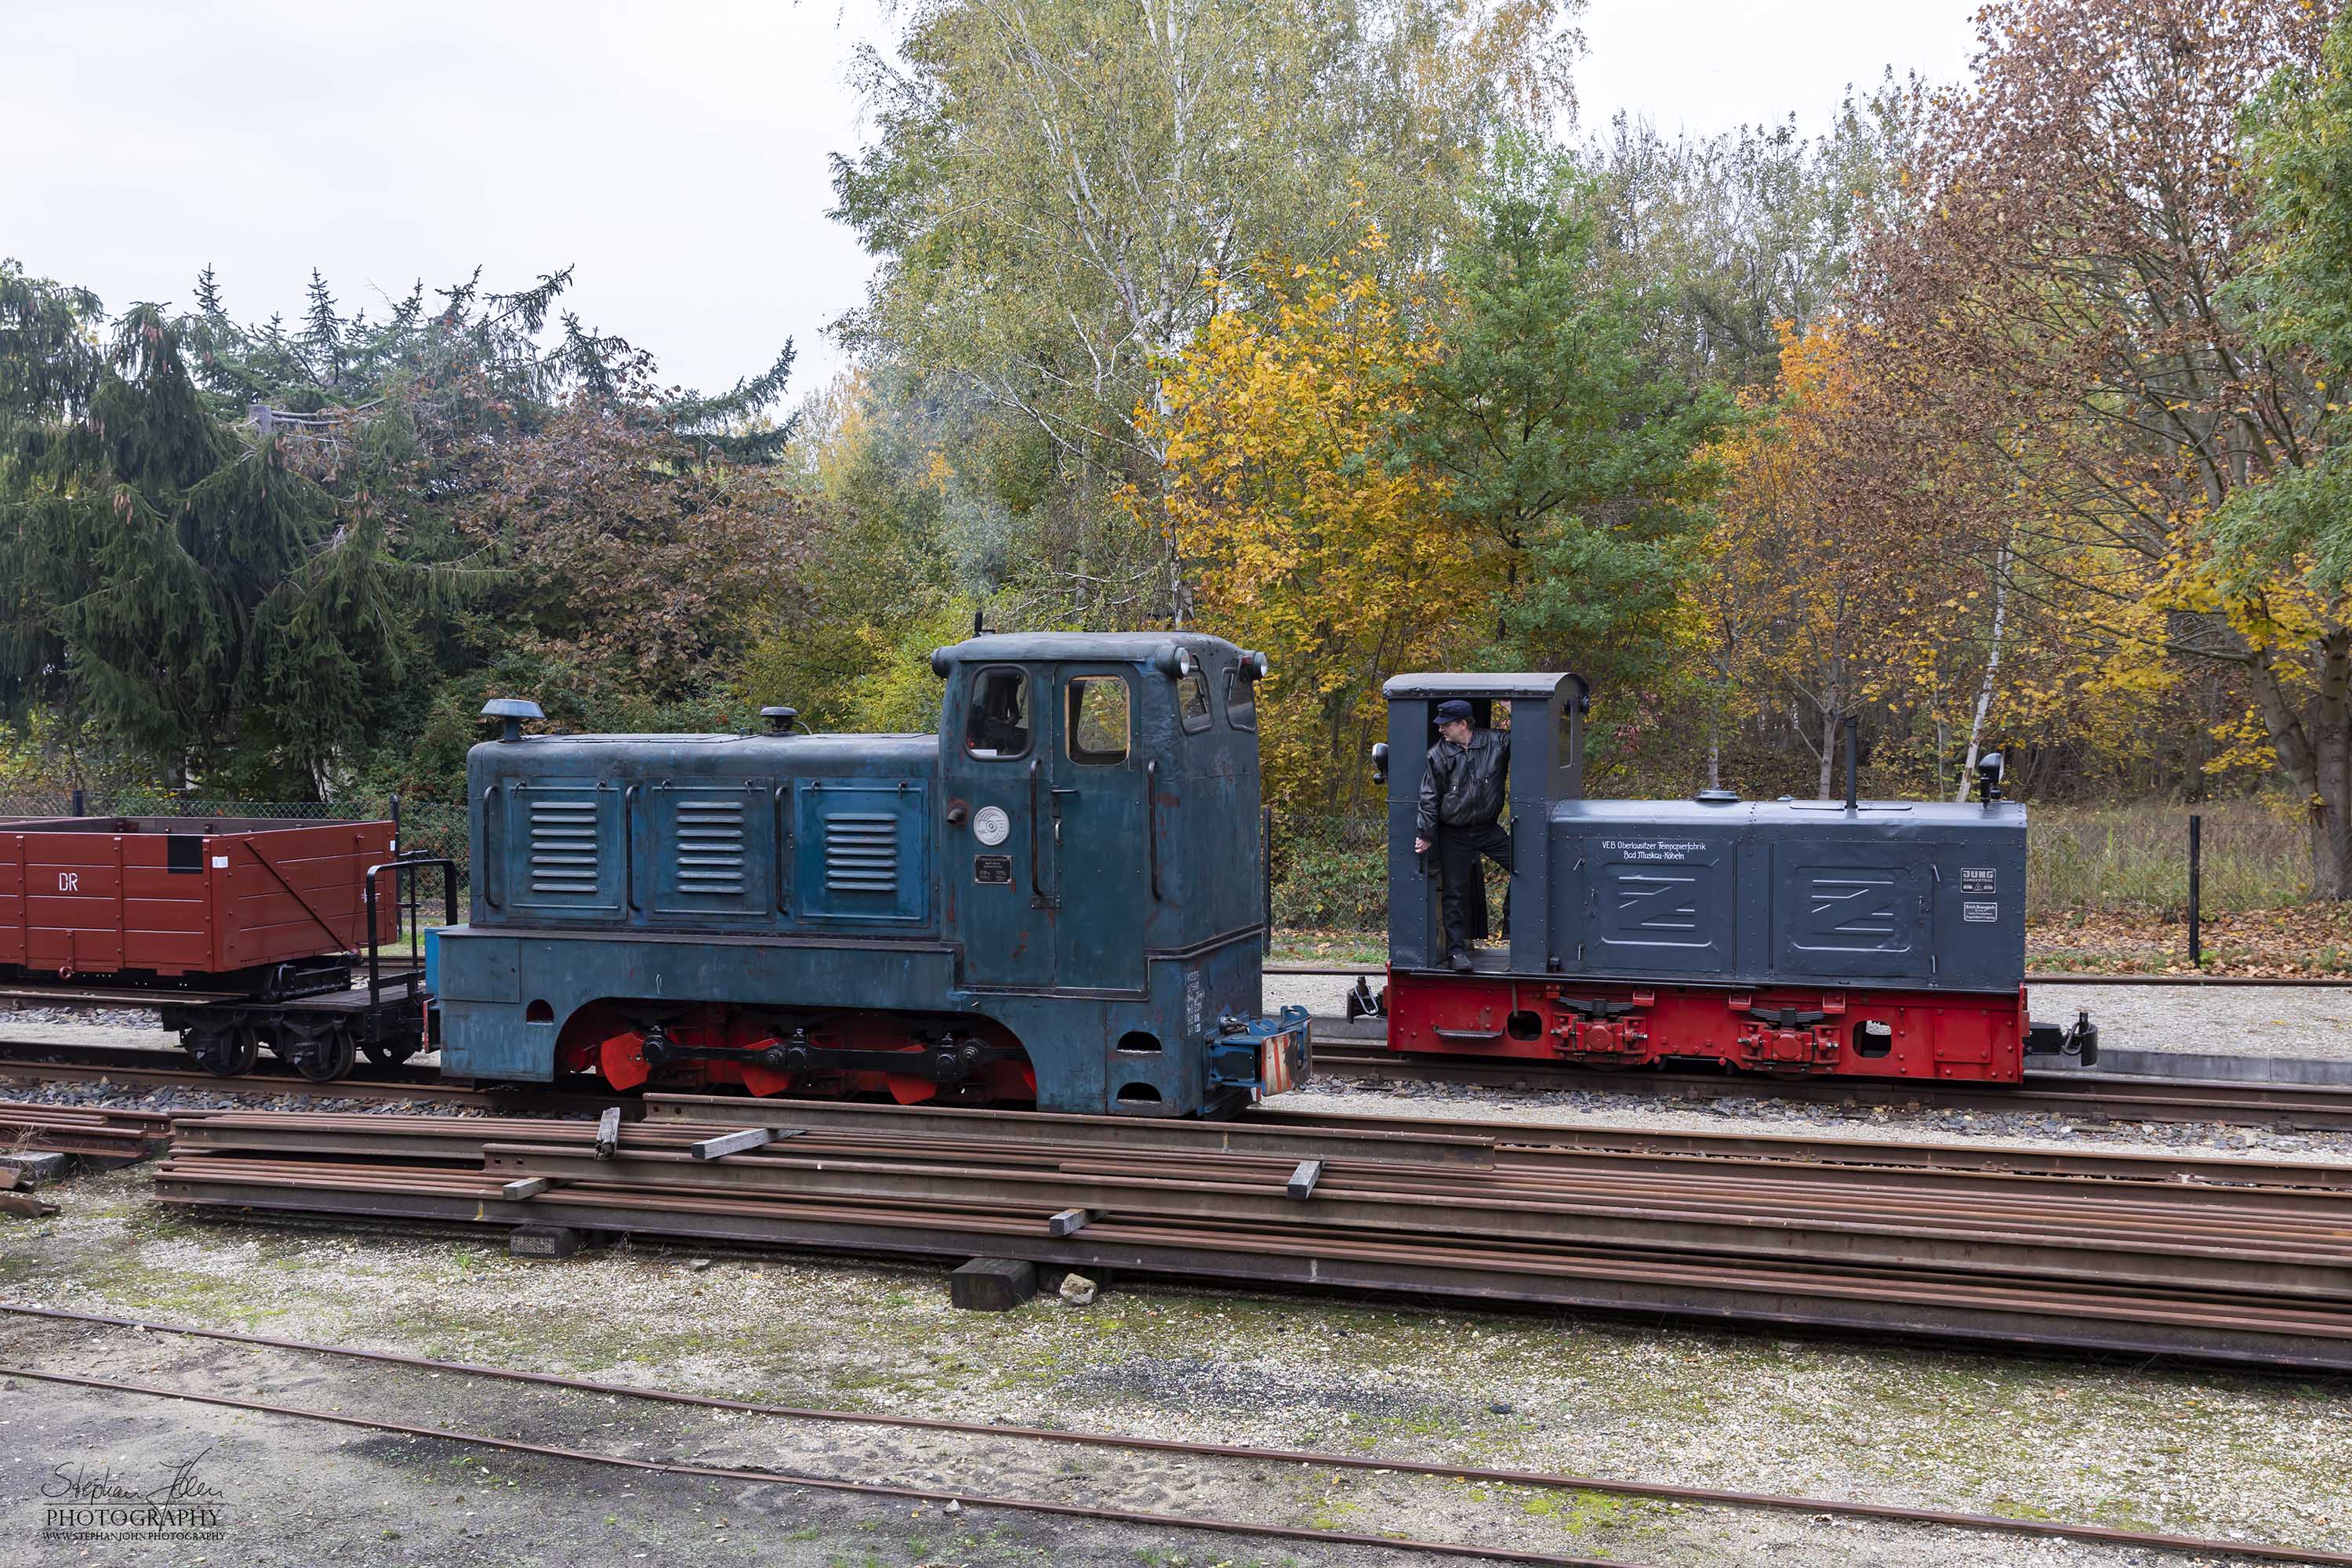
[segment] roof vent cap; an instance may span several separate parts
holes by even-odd
[[[799,716],[798,711],[794,707],[778,705],[763,706],[760,710],[760,717],[766,721],[770,732],[777,734],[788,734]]]
[[[1711,805],[1736,804],[1740,798],[1735,790],[1710,787],[1700,791],[1694,796],[1696,803]]]
[[[522,721],[542,720],[544,716],[539,705],[528,700],[513,699],[493,699],[485,704],[480,712],[481,717],[503,720],[501,741],[507,742],[518,742],[521,737]]]

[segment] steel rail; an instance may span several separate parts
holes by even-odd
[[[418,1100],[490,1109],[531,1104],[593,1114],[610,1105],[633,1105],[624,1096],[538,1087],[488,1088],[445,1080],[430,1069],[368,1068],[365,1075],[317,1082],[283,1068],[263,1068],[226,1078],[195,1067],[180,1048],[99,1046],[83,1042],[0,1041],[0,1080],[47,1082],[109,1081],[125,1088],[189,1089],[247,1095],[291,1095],[308,1099],[344,1099],[383,1101]]]
[[[835,1237],[808,1241],[824,1224],[856,1226],[849,1250],[902,1250],[969,1258],[1011,1243],[1024,1255],[1084,1268],[1087,1262],[1180,1274],[1203,1271],[1189,1253],[1223,1253],[1275,1266],[1278,1272],[1224,1272],[1249,1284],[1328,1284],[1396,1289],[1389,1279],[1340,1279],[1328,1265],[1406,1264],[1429,1292],[1506,1295],[1498,1290],[1453,1290],[1473,1274],[1525,1279],[1590,1279],[1643,1287],[1639,1305],[1671,1309],[1697,1290],[1748,1290],[1908,1307],[1946,1304],[1966,1311],[2003,1311],[2229,1328],[2273,1335],[2323,1335],[2339,1349],[2323,1366],[2346,1371],[2352,1322],[2330,1306],[2282,1305],[2173,1284],[2116,1293],[1979,1279],[1966,1269],[1908,1267],[1832,1270],[1769,1258],[1684,1258],[1566,1237],[1480,1249],[1426,1236],[1391,1239],[1387,1232],[1338,1232],[1311,1237],[1214,1215],[1105,1215],[1068,1238],[1037,1249],[1045,1222],[1033,1213],[1008,1213],[989,1194],[882,1201],[832,1191],[742,1194],[661,1187],[556,1187],[525,1200],[501,1197],[501,1181],[466,1168],[373,1168],[279,1162],[193,1162],[175,1156],[158,1174],[158,1195],[199,1206],[338,1211],[363,1199],[394,1199],[359,1207],[371,1217],[451,1217],[478,1225],[566,1222],[588,1229],[829,1247]],[[688,1220],[744,1220],[789,1229],[696,1228]],[[2143,1345],[2060,1340],[2096,1350],[2148,1350]],[[1155,1269],[1157,1257],[1184,1252],[1183,1268]],[[1558,1300],[1534,1288],[1511,1300]]]
[[[2117,1075],[2029,1073],[2022,1085],[1851,1078],[1801,1079],[1598,1069],[1537,1058],[1482,1058],[1394,1053],[1379,1044],[1323,1037],[1312,1044],[1312,1065],[1318,1072],[1339,1076],[1509,1088],[1572,1089],[1651,1099],[1775,1099],[1818,1104],[1903,1107],[2070,1116],[2092,1120],[2272,1124],[2309,1131],[2352,1131],[2352,1088],[2254,1081],[2126,1078]]]
[[[800,1201],[552,1189],[527,1201],[508,1200],[477,1171],[407,1172],[395,1182],[362,1172],[316,1173],[268,1162],[219,1162],[205,1170],[174,1162],[157,1173],[158,1199],[204,1208],[446,1222],[467,1227],[551,1222],[595,1231],[859,1256],[898,1254],[929,1258],[1018,1257],[1050,1265],[1318,1291],[1350,1290],[1831,1331],[2194,1359],[2274,1369],[2352,1371],[2352,1327],[2335,1310],[2294,1310],[2190,1292],[2158,1290],[2119,1296],[2041,1287],[1994,1289],[1948,1272],[1846,1275],[1755,1263],[1710,1266],[1637,1254],[1594,1254],[1562,1246],[1468,1252],[1459,1247],[1349,1237],[1324,1248],[1302,1249],[1298,1238],[1196,1221],[1159,1225],[1108,1216],[1062,1240],[1050,1237],[1043,1216],[1007,1215],[1000,1207]]]
[[[309,1148],[300,1116],[198,1120],[158,1175],[158,1198],[216,1207],[347,1209],[499,1223],[562,1216],[591,1228],[706,1235],[714,1216],[738,1216],[745,1240],[973,1255],[1005,1247],[1039,1259],[1247,1279],[1500,1296],[1606,1309],[1615,1302],[1690,1311],[1702,1293],[1732,1316],[1786,1315],[1756,1296],[1768,1289],[1807,1298],[1808,1321],[1949,1334],[1968,1310],[2022,1314],[2014,1331],[2046,1343],[2176,1352],[2268,1363],[2346,1366],[2352,1327],[2336,1311],[2296,1310],[2293,1298],[2337,1296],[2347,1251],[2339,1224],[2299,1193],[2243,1188],[2244,1212],[2228,1215],[2150,1184],[2080,1183],[2079,1225],[2065,1227],[2019,1216],[2003,1186],[1975,1203],[1927,1205],[1908,1234],[1866,1193],[1800,1194],[1780,1213],[1769,1185],[1714,1180],[1705,1166],[1604,1184],[1573,1173],[1528,1185],[1510,1172],[1431,1175],[1420,1183],[1335,1163],[1312,1203],[1282,1200],[1279,1163],[1227,1154],[1186,1169],[1161,1157],[1104,1185],[1099,1157],[1040,1169],[1037,1159],[976,1161],[973,1142],[905,1145],[894,1165],[850,1144],[837,1157],[801,1140],[715,1163],[683,1159],[692,1124],[653,1125],[610,1163],[560,1148],[501,1145],[521,1124],[449,1123],[428,1142],[378,1121],[350,1147]],[[1043,1216],[1094,1196],[1108,1210],[1071,1241],[1042,1241]],[[322,1153],[457,1160],[436,1171],[320,1162]],[[2001,1248],[2031,1289],[1991,1289],[1985,1267]],[[558,1179],[530,1201],[501,1201],[505,1176]],[[2181,1262],[2201,1254],[2212,1293],[2191,1295],[2195,1271],[2147,1264],[2168,1254]],[[1635,1223],[1575,1223],[1570,1208],[1597,1204]],[[1456,1225],[1453,1206],[1485,1201],[1497,1217]],[[2087,1319],[2143,1325],[2130,1331],[2085,1328]],[[2105,1270],[2082,1267],[2100,1252],[2115,1258]],[[916,1246],[912,1229],[948,1238]],[[1488,1232],[1475,1247],[1455,1232]]]
[[[2119,1075],[2029,1074],[2023,1086],[1841,1078],[1825,1079],[1608,1071],[1534,1058],[1461,1058],[1391,1053],[1377,1043],[1324,1037],[1314,1044],[1314,1067],[1329,1075],[1511,1088],[1589,1089],[1631,1097],[1701,1100],[1766,1098],[1817,1104],[1894,1106],[2070,1116],[2091,1120],[2266,1124],[2309,1131],[2352,1131],[2352,1089],[2280,1082],[2127,1078]],[[0,1077],[39,1081],[79,1081],[100,1074],[127,1087],[205,1089],[226,1093],[288,1093],[308,1098],[433,1100],[488,1107],[528,1099],[588,1112],[627,1100],[617,1095],[532,1087],[488,1089],[441,1080],[428,1069],[369,1069],[368,1075],[320,1083],[268,1068],[226,1079],[192,1067],[182,1050],[0,1039]]]
[[[1126,1153],[1138,1150],[1238,1150],[1234,1128],[1255,1131],[1261,1152],[1289,1152],[1294,1159],[1324,1153],[1326,1149],[1274,1142],[1271,1131],[1333,1136],[1332,1155],[1348,1152],[1336,1135],[1355,1134],[1375,1151],[1374,1137],[1443,1138],[1488,1146],[1491,1152],[1465,1163],[1499,1169],[1581,1167],[1599,1158],[1692,1163],[1696,1159],[1754,1161],[1784,1170],[1801,1163],[1880,1173],[1980,1172],[2168,1183],[2244,1184],[2330,1189],[2352,1186],[2352,1164],[2246,1159],[2216,1152],[2129,1152],[2029,1148],[1780,1132],[1666,1131],[1633,1128],[1290,1110],[1261,1105],[1232,1123],[1068,1115],[1049,1135],[1034,1112],[655,1093],[643,1097],[644,1121],[631,1138],[659,1139],[658,1130],[685,1124],[800,1126],[835,1131],[865,1130],[903,1144],[939,1135],[984,1139],[992,1150],[1083,1140]],[[243,1124],[216,1116],[215,1129]]]
[[[707,1466],[642,1458],[269,1402],[16,1366],[0,1365],[0,1375],[109,1392],[173,1400],[386,1433],[483,1447],[511,1453],[688,1478],[822,1489],[866,1497],[1036,1513],[1097,1522],[1392,1550],[1422,1554],[1529,1564],[1543,1568],[1643,1568],[1623,1561],[1238,1521],[1216,1517],[1169,1514],[850,1480],[789,1471]]]
[[[1967,1512],[1701,1488],[1592,1476],[1456,1465],[1364,1455],[1221,1444],[824,1408],[779,1405],[723,1396],[615,1384],[524,1370],[184,1325],[0,1301],[3,1313],[367,1361],[431,1372],[498,1379],[583,1393],[787,1419],[1041,1441],[1087,1447],[1410,1475],[1543,1489],[1576,1490],[1735,1509],[1835,1514],[1918,1525],[1979,1530],[2044,1539],[2077,1540],[2189,1553],[2230,1553],[2289,1563],[2352,1565],[2352,1554],[2277,1544],[2231,1542]]]
[[[1937,1213],[1916,1202],[1898,1215],[1858,1194],[1839,1205],[1759,1193],[1684,1195],[1672,1180],[1601,1194],[1555,1184],[1531,1191],[1496,1191],[1483,1184],[1458,1194],[1425,1186],[1365,1190],[1339,1169],[1327,1171],[1309,1203],[1288,1198],[1276,1173],[1213,1172],[1181,1163],[1126,1174],[1114,1166],[1066,1164],[1053,1171],[1010,1169],[960,1154],[956,1163],[750,1154],[700,1163],[682,1150],[628,1152],[604,1162],[584,1150],[491,1141],[483,1145],[486,1171],[501,1180],[542,1177],[563,1185],[738,1194],[786,1190],[859,1200],[932,1202],[982,1189],[994,1200],[1046,1214],[1071,1207],[1115,1215],[1258,1225],[1304,1232],[1403,1230],[1460,1238],[1481,1246],[1537,1245],[1570,1235],[1588,1244],[1828,1265],[1968,1269],[1981,1275],[2111,1285],[2233,1287],[2332,1302],[2352,1298],[2352,1254],[2343,1247],[2343,1212],[2297,1224],[2266,1217],[2258,1206],[2190,1231],[2110,1201],[2074,1205],[2046,1216],[2021,1216],[1986,1201]]]

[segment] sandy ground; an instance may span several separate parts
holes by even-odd
[[[783,1403],[1396,1456],[2352,1546],[2352,1384],[1614,1321],[1118,1283],[1087,1308],[1044,1297],[1004,1317],[952,1311],[939,1269],[788,1258],[693,1258],[654,1247],[522,1263],[488,1235],[358,1236],[202,1220],[148,1203],[143,1168],[64,1183],[58,1217],[0,1221],[0,1298]],[[856,1568],[996,1564],[1377,1564],[1413,1561],[1386,1551],[1305,1546],[845,1498],[793,1487],[675,1480],[17,1380],[0,1393],[0,1563],[672,1563],[747,1561]],[[1789,1515],[1764,1515],[1256,1462],[1207,1461],[682,1411],[268,1351],[0,1317],[0,1363],[211,1389],[601,1451],[1180,1512],[1200,1512],[1673,1564],[1968,1565],[2156,1562],[2131,1552]],[[224,1514],[216,1541],[45,1542],[38,1529],[60,1466],[157,1486],[168,1468],[199,1453]]]

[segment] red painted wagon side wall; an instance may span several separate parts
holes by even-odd
[[[88,974],[138,969],[170,975],[226,972],[364,947],[363,881],[367,867],[391,858],[393,829],[388,822],[320,824],[202,834],[200,862],[194,870],[169,869],[169,834],[162,832],[48,831],[18,824],[0,832],[0,964],[18,964],[37,972]],[[394,919],[386,885],[376,920],[379,937],[390,939]]]
[[[1839,990],[1788,985],[1744,988],[1478,975],[1449,976],[1391,971],[1387,997],[1390,1048],[1395,1051],[1570,1061],[1604,1068],[1656,1067],[1696,1058],[1775,1074],[2004,1082],[2021,1081],[2027,1020],[2025,994],[1952,994],[1896,990]],[[1857,1048],[1865,1021],[1886,1026],[1886,1054],[1864,1057]],[[1604,1018],[1583,1017],[1566,1002],[1623,1004],[1627,1010]],[[1757,1013],[1822,1014],[1819,1021],[1763,1021]]]

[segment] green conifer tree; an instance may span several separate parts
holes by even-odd
[[[133,307],[103,353],[86,347],[99,310],[89,295],[26,279],[11,263],[0,271],[0,572],[15,614],[0,675],[17,689],[64,683],[110,731],[179,775],[241,791],[317,791],[370,721],[375,681],[397,674],[409,620],[373,506],[341,501],[289,467],[274,434],[234,428],[207,407],[183,359],[183,330],[152,304]],[[85,350],[69,352],[59,340],[68,332]]]

